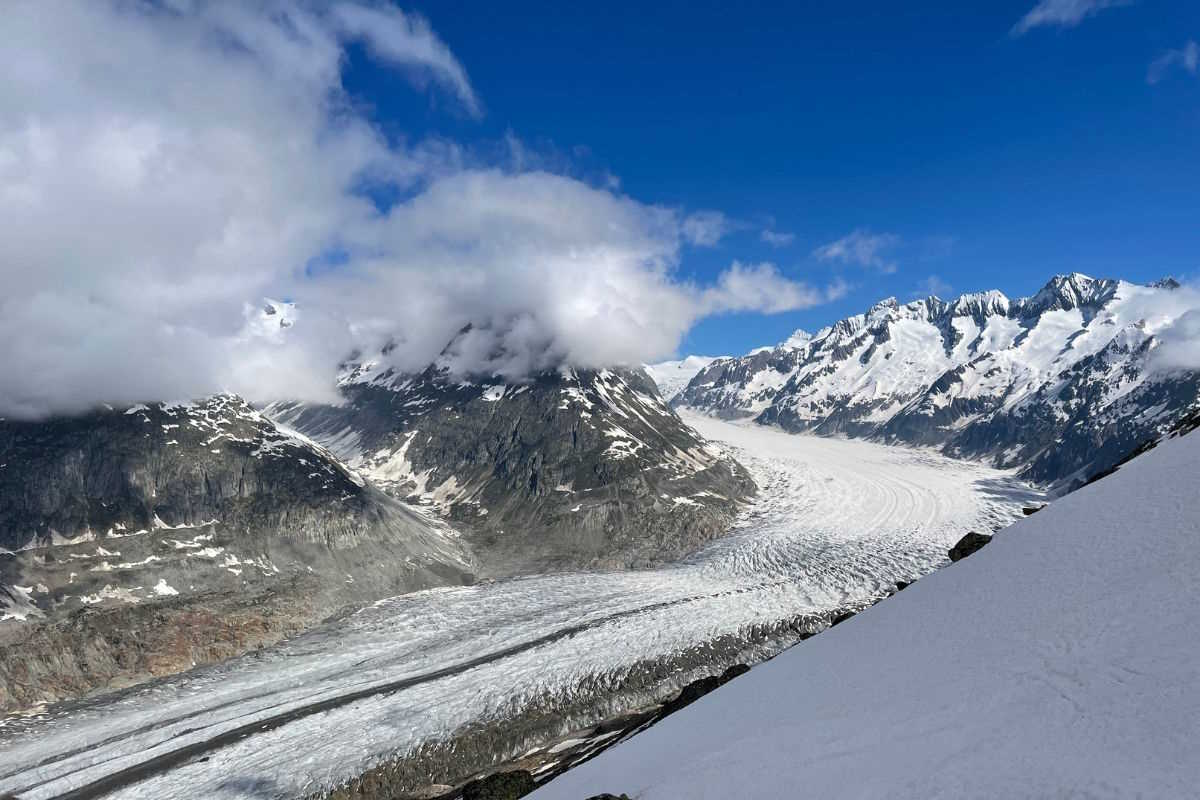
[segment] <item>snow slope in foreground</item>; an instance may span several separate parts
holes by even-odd
[[[1200,577],[1200,495],[1194,490],[1200,470],[1200,435],[1169,441],[1096,484],[1086,487],[999,534],[987,548],[780,656],[640,735],[546,786],[535,798],[577,800],[600,792],[625,793],[639,800],[690,798],[864,797],[1194,797],[1200,782]]]

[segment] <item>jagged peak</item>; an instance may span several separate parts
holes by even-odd
[[[980,316],[1007,315],[1011,305],[1009,298],[1002,292],[998,290],[987,290],[987,291],[963,294],[949,304],[949,310],[952,316]]]
[[[1054,276],[1036,295],[1021,302],[1022,311],[1028,315],[1036,315],[1052,310],[1069,310],[1081,307],[1099,307],[1108,301],[1115,293],[1119,285],[1119,281],[1108,279],[1096,279],[1079,272],[1074,272],[1067,274]]]

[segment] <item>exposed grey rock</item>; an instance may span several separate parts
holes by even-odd
[[[504,575],[543,569],[643,567],[687,554],[725,531],[740,504],[755,488],[742,467],[702,439],[662,401],[653,382],[642,370],[549,370],[515,383],[488,375],[461,380],[437,364],[418,375],[398,374],[367,359],[348,363],[340,383],[346,402],[341,406],[278,404],[267,410],[273,417],[324,444],[393,496],[428,507],[468,534],[483,575]]]
[[[468,555],[443,526],[377,490],[315,444],[283,432],[236,396],[217,396],[194,404],[141,406],[36,422],[0,421],[0,569],[0,637],[0,644],[22,643],[23,661],[0,660],[0,706],[53,700],[235,654],[318,621],[344,606],[427,587],[472,580]],[[187,625],[186,636],[173,638],[160,627]]]

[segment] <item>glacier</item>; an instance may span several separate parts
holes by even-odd
[[[4,720],[0,733],[0,789],[28,800],[56,797],[178,798],[293,797],[315,794],[485,720],[504,721],[532,703],[565,703],[613,685],[646,659],[664,658],[731,634],[805,614],[865,606],[946,562],[946,549],[968,530],[992,531],[1008,524],[1043,496],[1007,471],[947,458],[932,451],[801,435],[687,414],[685,421],[747,466],[760,488],[759,498],[742,512],[733,531],[682,562],[652,570],[554,574],[423,591],[388,599],[261,652],[132,689]]]

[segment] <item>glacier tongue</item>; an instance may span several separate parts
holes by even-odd
[[[259,797],[295,797],[337,783],[430,742],[443,741],[475,722],[506,719],[537,702],[554,714],[586,706],[598,717],[613,711],[604,695],[648,659],[664,659],[724,636],[805,614],[863,605],[944,562],[946,549],[968,529],[991,530],[1019,516],[1021,506],[1040,497],[1006,472],[947,459],[929,451],[784,434],[770,429],[689,416],[688,421],[747,465],[761,488],[759,500],[740,516],[737,529],[681,563],[652,570],[548,575],[421,592],[394,598],[261,653],[39,717],[9,723],[0,733],[0,793],[17,791],[24,800],[47,799],[163,755],[172,766],[116,781],[113,798],[241,798],[251,785]],[[667,680],[653,697],[640,697],[643,703],[678,689]],[[204,744],[224,734],[230,739],[211,749]],[[194,754],[175,763],[168,758],[181,751]],[[306,712],[324,701],[320,714]]]

